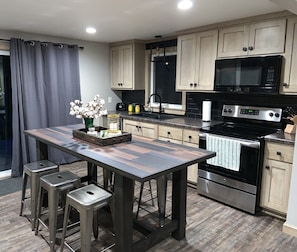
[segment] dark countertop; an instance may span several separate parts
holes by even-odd
[[[151,123],[155,123],[160,125],[164,125],[176,127],[181,127],[186,129],[199,130],[200,128],[209,126],[221,123],[223,121],[219,121],[213,120],[209,122],[203,122],[202,119],[198,118],[192,118],[184,116],[172,115],[172,118],[168,119],[159,120],[145,117],[141,117],[137,115],[132,114],[128,114],[128,112],[124,111],[120,111],[122,112],[117,112],[115,113],[119,113],[122,118],[141,121]],[[264,139],[267,141],[278,142],[293,145],[295,144],[295,134],[291,134],[285,133],[281,130],[277,133],[265,136]]]
[[[276,142],[278,142],[293,145],[295,144],[295,134],[284,133],[283,131],[279,131],[278,133],[272,134],[265,136],[265,141]]]
[[[223,121],[217,121],[213,120],[209,122],[203,122],[202,119],[198,118],[190,118],[190,117],[174,115],[170,116],[170,118],[166,119],[162,119],[162,120],[145,117],[142,117],[137,115],[131,114],[126,113],[128,112],[120,112],[120,116],[123,118],[127,119],[136,120],[149,123],[155,123],[160,125],[164,125],[176,127],[181,127],[186,129],[199,130],[200,128],[220,123]]]

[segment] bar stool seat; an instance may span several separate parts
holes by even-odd
[[[54,251],[55,244],[56,240],[57,227],[58,207],[59,199],[64,197],[64,200],[66,194],[71,190],[77,188],[81,186],[80,177],[76,175],[69,171],[64,171],[60,172],[54,173],[40,177],[40,188],[38,202],[38,207],[37,220],[35,234],[37,235],[39,231],[39,222],[49,229],[49,239],[50,251]],[[42,216],[41,209],[41,202],[43,202],[43,198],[46,190],[48,193],[48,209],[47,213],[48,217],[48,226],[42,221],[41,216]],[[65,206],[62,204],[62,208]]]
[[[69,218],[69,214],[72,208],[74,208],[79,212],[80,216],[80,226],[81,252],[90,252],[91,242],[92,225],[94,232],[98,232],[97,214],[97,210],[109,204],[112,194],[101,188],[93,184],[88,185],[72,191],[67,194],[63,227],[62,237],[60,251],[62,252],[65,245],[72,250],[71,246],[65,241],[68,222]],[[94,234],[96,239],[98,234]]]
[[[36,219],[37,209],[38,193],[40,185],[40,177],[49,174],[60,171],[59,170],[59,166],[48,160],[40,160],[42,161],[38,161],[30,163],[24,165],[23,178],[22,192],[21,201],[20,216],[24,215],[23,214],[23,210],[25,199],[29,198],[30,197],[26,198],[26,191],[28,178],[30,178],[30,189],[31,209],[31,215],[30,219],[32,224],[32,231],[33,231],[35,227],[35,223]]]

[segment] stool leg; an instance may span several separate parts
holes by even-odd
[[[39,179],[37,179],[35,174],[32,174],[31,179],[31,215],[32,231],[34,230],[35,226],[37,211],[36,212],[37,208],[38,196],[38,191],[40,188],[39,183]]]
[[[56,238],[57,222],[58,203],[58,191],[54,190],[49,190],[48,195],[48,200],[49,204],[48,205],[49,212],[49,222],[50,246],[50,252],[54,252],[56,250],[54,250]]]
[[[138,216],[140,208],[141,200],[143,192],[144,184],[144,182],[141,182],[140,193],[139,194],[138,205],[136,214],[136,218],[137,220]]]
[[[21,201],[20,216],[22,216],[24,203],[26,191],[26,189],[28,176],[24,171],[23,175],[23,179],[22,192]]]
[[[149,189],[152,203],[152,206],[154,206],[154,201],[152,191],[151,180],[149,180]]]
[[[38,200],[38,204],[36,217],[34,221],[35,233],[35,235],[38,235],[39,227],[39,219],[41,215],[41,209],[44,198],[44,189],[41,187],[40,187]]]
[[[98,238],[98,233],[99,235],[98,228],[98,218],[99,214],[98,216],[98,211],[94,211],[93,214],[93,223],[92,221],[93,229],[93,234],[95,239],[97,240]]]
[[[67,228],[69,218],[71,209],[72,207],[70,206],[68,201],[66,197],[65,213],[64,214],[63,226],[62,237],[61,241],[60,252],[62,252],[64,248],[64,244]]]
[[[93,211],[91,211],[87,209],[80,211],[80,225],[81,243],[81,252],[88,252],[90,251],[91,243],[91,237],[92,229],[90,228],[92,225],[93,215]]]

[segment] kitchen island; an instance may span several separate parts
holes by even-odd
[[[83,125],[72,125],[40,129],[26,130],[25,134],[36,139],[37,160],[48,159],[48,145],[68,153],[88,162],[88,176],[93,177],[95,181],[97,176],[96,167],[99,166],[115,173],[114,192],[113,196],[115,216],[113,221],[115,233],[115,251],[145,251],[171,234],[175,239],[180,240],[185,237],[186,211],[187,185],[187,167],[195,163],[204,161],[209,158],[216,156],[214,152],[174,144],[152,139],[149,139],[133,135],[131,142],[127,142],[103,147],[72,137],[72,130],[83,128]],[[144,182],[172,173],[172,212],[171,221],[162,227],[151,229],[145,227],[141,227],[145,234],[144,239],[133,241],[133,227],[134,222],[133,211],[134,181]]]

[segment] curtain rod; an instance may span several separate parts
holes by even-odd
[[[9,42],[10,42],[10,39],[4,39],[0,38],[0,41]],[[83,50],[85,48],[82,46],[78,46],[79,51],[80,50]],[[54,44],[60,44],[58,43],[57,43],[51,42]],[[46,42],[40,42],[43,43],[48,43]],[[63,44],[63,43],[59,43],[61,44]],[[70,44],[69,46],[71,46]]]

